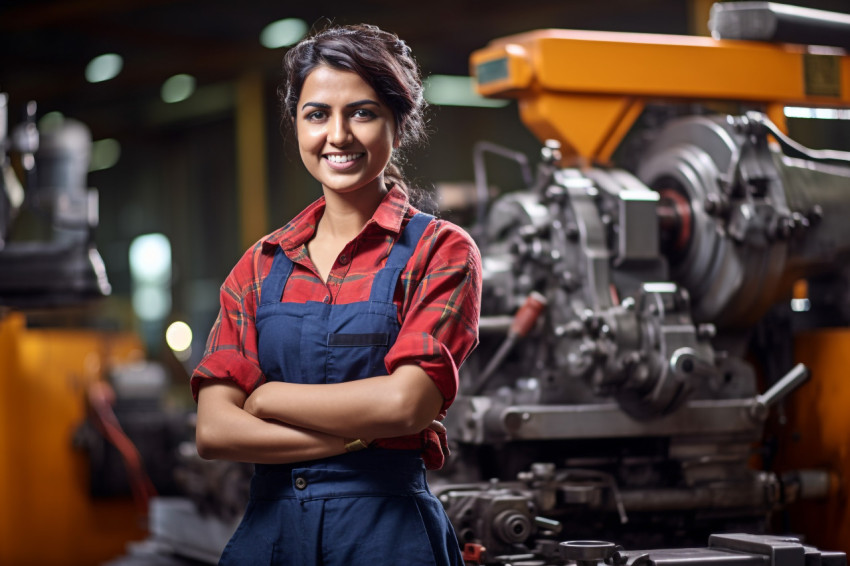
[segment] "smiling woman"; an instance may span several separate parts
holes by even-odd
[[[202,457],[253,462],[252,497],[241,524],[222,555],[221,564],[359,565],[392,563],[402,555],[406,564],[462,565],[457,540],[440,502],[428,490],[424,471],[441,467],[449,450],[442,421],[458,390],[458,368],[476,345],[481,288],[480,252],[461,228],[418,211],[410,202],[398,163],[398,151],[423,137],[423,98],[419,70],[407,45],[393,34],[365,25],[331,28],[297,44],[285,56],[286,87],[280,91],[285,120],[293,127],[303,164],[322,187],[323,196],[279,230],[263,238],[245,254],[222,285],[220,314],[209,336],[206,353],[192,376],[192,389],[198,401],[197,446]]]

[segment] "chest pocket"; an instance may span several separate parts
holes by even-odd
[[[326,336],[327,353],[326,378],[329,383],[354,380],[387,374],[384,360],[390,347],[398,337],[399,327],[396,316],[396,308],[394,304],[369,302],[360,304],[365,308],[355,315],[337,319]]]

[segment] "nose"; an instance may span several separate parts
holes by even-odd
[[[344,116],[337,115],[329,122],[328,141],[335,146],[343,146],[351,142],[352,134],[349,125]]]

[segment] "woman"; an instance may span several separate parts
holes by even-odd
[[[457,369],[476,344],[481,282],[480,256],[474,243],[461,228],[421,213],[411,206],[395,160],[399,150],[423,137],[423,97],[419,71],[408,47],[394,35],[369,25],[330,28],[296,45],[285,55],[286,88],[280,91],[284,117],[293,126],[303,164],[322,187],[323,195],[283,228],[263,238],[244,254],[222,286],[220,314],[211,332],[205,356],[192,376],[192,388],[198,402],[197,446],[203,457],[256,463],[249,505],[241,524],[222,555],[221,564],[463,564],[457,542],[443,509],[425,484],[424,470],[443,466],[446,430],[439,423],[457,392]]]

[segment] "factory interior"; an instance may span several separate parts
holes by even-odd
[[[850,121],[850,6],[847,0],[802,0],[789,4],[692,0],[588,0],[373,2],[243,0],[3,0],[0,11],[0,564],[11,566],[192,566],[215,564],[245,509],[251,464],[200,459],[194,444],[195,407],[188,384],[219,310],[219,287],[244,251],[321,196],[321,187],[306,171],[280,113],[281,58],[291,44],[327,25],[369,23],[398,34],[412,48],[425,82],[429,141],[405,154],[405,175],[432,195],[437,215],[465,227],[481,249],[484,273],[479,345],[460,370],[460,390],[445,422],[453,453],[442,470],[429,472],[429,484],[448,514],[469,565],[733,565],[845,566],[850,544]]]

